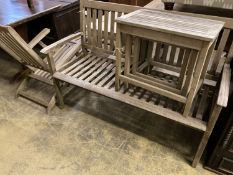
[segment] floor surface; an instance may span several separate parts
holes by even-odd
[[[116,101],[75,87],[65,98],[66,105],[65,109],[61,110],[57,108],[53,110],[51,115],[47,115],[44,108],[40,106],[22,98],[15,98],[14,94],[18,83],[9,83],[13,76],[20,68],[19,64],[13,61],[13,59],[1,53],[0,56],[0,163],[0,175],[175,175],[209,175],[213,173],[203,169],[201,164],[195,169],[190,166],[190,161],[193,157],[195,151],[200,140],[200,133],[150,113]]]

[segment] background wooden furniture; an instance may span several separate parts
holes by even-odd
[[[118,74],[116,76],[116,90],[120,90],[120,80],[128,84],[132,84],[159,94],[174,100],[185,104],[183,115],[188,116],[195,96],[199,89],[202,85],[205,77],[212,53],[215,46],[214,42],[218,36],[223,26],[222,22],[167,13],[149,10],[139,10],[117,19],[118,24],[117,29],[120,34],[117,38],[117,49],[117,69],[121,69],[121,48],[125,47],[125,69],[123,74],[117,70]],[[147,40],[149,43],[144,60],[140,60],[140,49],[142,44],[143,46],[142,40]],[[164,73],[168,71],[167,75],[172,78],[162,78],[157,76],[153,76],[151,72],[155,67],[157,74]],[[177,69],[179,74],[175,81],[171,72]],[[122,38],[127,40],[124,46],[123,43]],[[149,69],[149,72],[143,73],[145,69]],[[134,45],[135,50],[132,50],[132,45]],[[163,69],[162,72],[157,69]],[[159,64],[157,61],[161,60]]]
[[[30,28],[32,32],[30,33],[29,38],[33,37],[34,33],[36,33],[43,28],[50,28],[51,30],[50,34],[46,38],[51,42],[53,42],[65,37],[75,32],[79,31],[80,27],[79,20],[80,19],[79,12],[79,1],[73,0],[65,0],[61,2],[64,4],[58,9],[54,12],[42,17],[36,19],[28,23],[28,28]]]
[[[109,0],[109,2],[117,3],[131,5],[142,6],[144,6],[153,0]]]
[[[203,136],[199,144],[192,163],[192,166],[196,167],[205,148],[206,144],[221,110],[227,104],[229,91],[230,73],[229,75],[230,69],[229,64],[225,64],[222,75],[217,77],[217,79],[213,82],[219,82],[213,86],[212,84],[204,84],[197,93],[195,102],[192,108],[192,113],[186,118],[181,114],[180,110],[182,106],[178,103],[168,99],[165,97],[147,90],[133,86],[129,86],[127,90],[121,83],[121,88],[117,93],[115,90],[116,59],[114,54],[117,50],[115,47],[116,36],[120,33],[115,34],[116,17],[125,14],[126,14],[142,8],[141,7],[87,0],[82,0],[80,7],[82,12],[81,15],[81,28],[82,36],[81,43],[75,57],[73,57],[73,60],[63,65],[59,68],[56,68],[53,57],[49,57],[50,64],[52,68],[54,78],[62,82],[66,82],[103,95],[157,114],[156,116],[160,116],[190,127],[202,132]],[[62,42],[57,42],[56,44],[41,51],[42,53],[47,54],[59,48]],[[228,29],[231,25],[233,21],[223,18],[214,17],[212,18],[227,22],[224,26]],[[63,101],[60,89],[58,87],[58,96],[61,105]],[[229,55],[229,60],[233,52],[233,44],[232,49]],[[124,64],[122,64],[122,73],[124,70]],[[211,18],[208,16],[201,16],[205,18]],[[63,43],[70,40],[63,40]]]
[[[33,0],[34,9],[29,8],[25,0],[17,0],[13,1],[9,0],[5,0],[1,2],[0,11],[0,25],[8,25],[13,27],[20,35],[24,40],[28,41],[31,39],[39,32],[44,28],[51,28],[50,38],[57,40],[74,32],[79,30],[79,1],[75,0],[62,0],[64,1],[56,0]],[[72,22],[70,21],[77,18],[77,21]],[[34,29],[34,35],[31,33]],[[29,27],[31,30],[29,32]],[[30,33],[29,37],[28,35]]]
[[[233,175],[233,95],[231,95],[227,108],[226,108],[222,111],[218,121],[216,124],[215,128],[208,144],[207,154],[207,158],[205,168],[209,169],[216,172],[220,174],[221,173],[229,175]]]
[[[162,3],[163,1],[165,5],[165,9],[170,10],[172,10],[175,3],[191,5],[202,6],[213,7],[218,8],[229,9],[233,9],[233,4],[232,0],[225,0],[221,1],[215,0],[208,1],[202,0],[189,1],[183,0],[162,0]]]

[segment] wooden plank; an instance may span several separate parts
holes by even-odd
[[[122,47],[121,34],[120,25],[117,26],[116,45],[116,59],[117,57],[116,61],[115,80],[116,80],[115,85],[115,90],[118,91],[120,90],[120,79],[121,69],[122,65],[121,67],[122,58],[121,47]]]
[[[92,45],[92,39],[91,24],[91,20],[92,22],[91,17],[91,9],[89,8],[87,8],[87,22],[86,20],[87,26],[87,33],[88,37],[87,35],[88,40],[88,44]]]
[[[138,66],[139,56],[140,52],[141,42],[140,38],[136,37],[134,39],[134,49],[133,53],[132,68],[132,72],[133,74],[136,73]]]
[[[164,45],[163,46],[163,51],[162,55],[161,60],[162,63],[166,63],[167,62],[167,58],[169,53],[169,50],[171,46],[170,46],[166,44]]]
[[[132,36],[130,35],[126,35],[126,44],[125,48],[126,46],[125,50],[126,48],[125,53],[125,60],[124,75],[126,76],[130,73],[131,61],[132,45]],[[128,87],[128,82],[125,82],[126,87]]]
[[[103,14],[103,11],[102,10],[98,10],[98,47],[101,48],[102,48],[102,23],[103,19],[102,21]]]
[[[108,50],[108,30],[109,16],[109,12],[108,11],[104,11],[104,49],[107,50]]]
[[[198,51],[194,50],[192,50],[191,53],[190,60],[188,64],[188,68],[186,70],[186,66],[185,68],[187,73],[186,78],[185,77],[182,81],[181,79],[181,82],[185,82],[183,87],[182,90],[182,95],[186,96],[189,92],[190,87],[192,83],[194,77],[193,76],[195,75],[193,75],[195,71],[196,65],[198,58]],[[182,76],[180,78],[184,76],[182,74]]]
[[[225,64],[223,70],[221,79],[221,83],[220,86],[217,100],[217,104],[222,107],[227,107],[229,95],[230,88],[231,74],[231,69],[229,64]]]
[[[171,53],[169,58],[169,62],[168,62],[170,65],[174,65],[175,56],[177,51],[177,47],[176,46],[172,46]]]
[[[114,48],[115,34],[114,36],[115,30],[115,12],[113,11],[111,11],[111,17],[110,32],[110,50],[113,51],[115,47]]]
[[[92,35],[93,40],[92,38],[93,41],[93,45],[96,46],[97,46],[97,27],[96,23],[97,19],[97,11],[98,10],[94,9],[92,11],[92,20],[93,26],[92,30],[93,36]]]
[[[184,48],[180,48],[180,51],[178,57],[177,64],[176,65],[180,67],[183,61],[185,50]]]
[[[178,83],[177,88],[180,89],[183,87],[183,82],[184,84],[183,79],[184,81],[185,77],[187,70],[189,59],[191,52],[191,50],[190,49],[186,49],[185,52],[183,61],[182,65],[183,63],[180,73],[180,75]]]

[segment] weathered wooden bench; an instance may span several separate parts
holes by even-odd
[[[227,105],[231,71],[228,63],[233,56],[233,43],[230,49],[225,52],[224,49],[230,32],[233,28],[233,20],[229,19],[199,15],[189,14],[190,15],[218,20],[226,22],[223,34],[219,36],[219,41],[216,47],[216,53],[209,68],[209,74],[206,76],[204,85],[199,89],[188,117],[183,117],[181,112],[183,107],[180,103],[177,103],[170,99],[135,86],[130,85],[126,90],[122,84],[119,91],[115,92],[115,49],[116,27],[115,18],[139,9],[142,7],[131,6],[87,0],[81,0],[81,30],[82,42],[74,58],[57,69],[53,60],[53,56],[49,54],[49,60],[53,74],[54,79],[69,83],[74,85],[103,95],[126,103],[138,107],[156,114],[192,128],[203,132],[203,136],[196,153],[192,165],[195,167],[199,161],[221,110],[221,109]],[[65,43],[74,38],[69,38],[42,49],[42,53],[47,54],[60,47]],[[58,101],[62,106],[63,98],[60,86],[56,86]],[[172,72],[179,73],[180,70],[174,64],[169,67],[175,67]],[[166,78],[167,73],[160,71],[160,78]],[[142,44],[146,53],[146,44]],[[124,69],[124,63],[122,63],[122,72]],[[164,65],[158,61],[158,65]]]

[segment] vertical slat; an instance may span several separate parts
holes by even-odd
[[[148,73],[151,73],[152,67],[153,69],[152,63],[153,59],[152,58],[153,51],[154,43],[153,41],[149,41],[147,51],[147,55],[148,69]]]
[[[102,27],[102,21],[103,11],[102,10],[98,10],[98,47],[101,48],[102,48],[102,30],[103,32]]]
[[[182,48],[180,48],[179,56],[178,57],[177,64],[176,65],[180,67],[182,63],[184,56],[184,51],[186,51]]]
[[[221,58],[222,53],[226,45],[227,41],[228,38],[230,33],[230,29],[224,29],[219,45],[217,51],[216,55],[213,61],[212,67],[211,68],[211,72],[215,73],[215,72],[217,69],[219,62]]]
[[[174,61],[177,48],[176,46],[172,46],[172,49],[170,54],[169,63],[170,65],[174,65]]]
[[[126,75],[126,76],[130,73],[131,55],[132,49],[131,51],[132,47],[132,36],[128,34],[126,36],[126,44],[125,59],[125,68],[124,75]]]
[[[162,44],[158,42],[157,43],[155,53],[154,61],[155,59],[155,61],[159,61],[160,57],[160,52],[161,46]]]
[[[97,18],[97,11],[98,10],[94,9],[92,11],[92,16],[93,28],[92,33],[93,31],[93,45],[96,46],[97,44],[97,28],[96,24]]]
[[[87,33],[88,37],[87,35],[88,44],[92,45],[90,44],[92,44],[91,39],[92,41],[91,30],[91,9],[89,8],[87,8],[87,31],[88,35]]]
[[[167,44],[165,44],[163,49],[163,53],[161,58],[161,62],[166,63],[167,55],[168,55],[169,47]]]
[[[108,26],[109,18],[108,20],[109,16],[109,12],[108,11],[104,11],[104,49],[106,49],[107,51],[108,47]]]
[[[140,38],[139,37],[135,37],[134,42],[134,52],[133,56],[134,54],[133,58],[132,69],[133,75],[135,73],[138,67],[138,63],[140,51]]]
[[[178,87],[176,88],[181,89],[183,85],[183,81],[187,70],[187,67],[191,51],[191,49],[186,49],[184,55],[183,64],[181,70],[179,79],[178,86]]]
[[[121,34],[120,27],[117,27],[116,40],[116,68],[115,72],[116,70],[115,75],[115,90],[118,91],[120,90],[120,81],[119,77],[121,73],[121,58],[122,56],[120,48],[122,47],[121,38]]]
[[[187,74],[185,79],[185,83],[182,89],[182,95],[186,96],[188,93],[191,83],[192,83],[193,75],[195,69],[196,63],[198,56],[198,51],[196,50],[192,50],[189,63],[188,62]]]
[[[115,28],[115,12],[113,11],[111,11],[111,19],[110,34],[110,50],[112,51],[114,48],[114,39],[115,41],[114,36],[115,30],[114,32]]]

